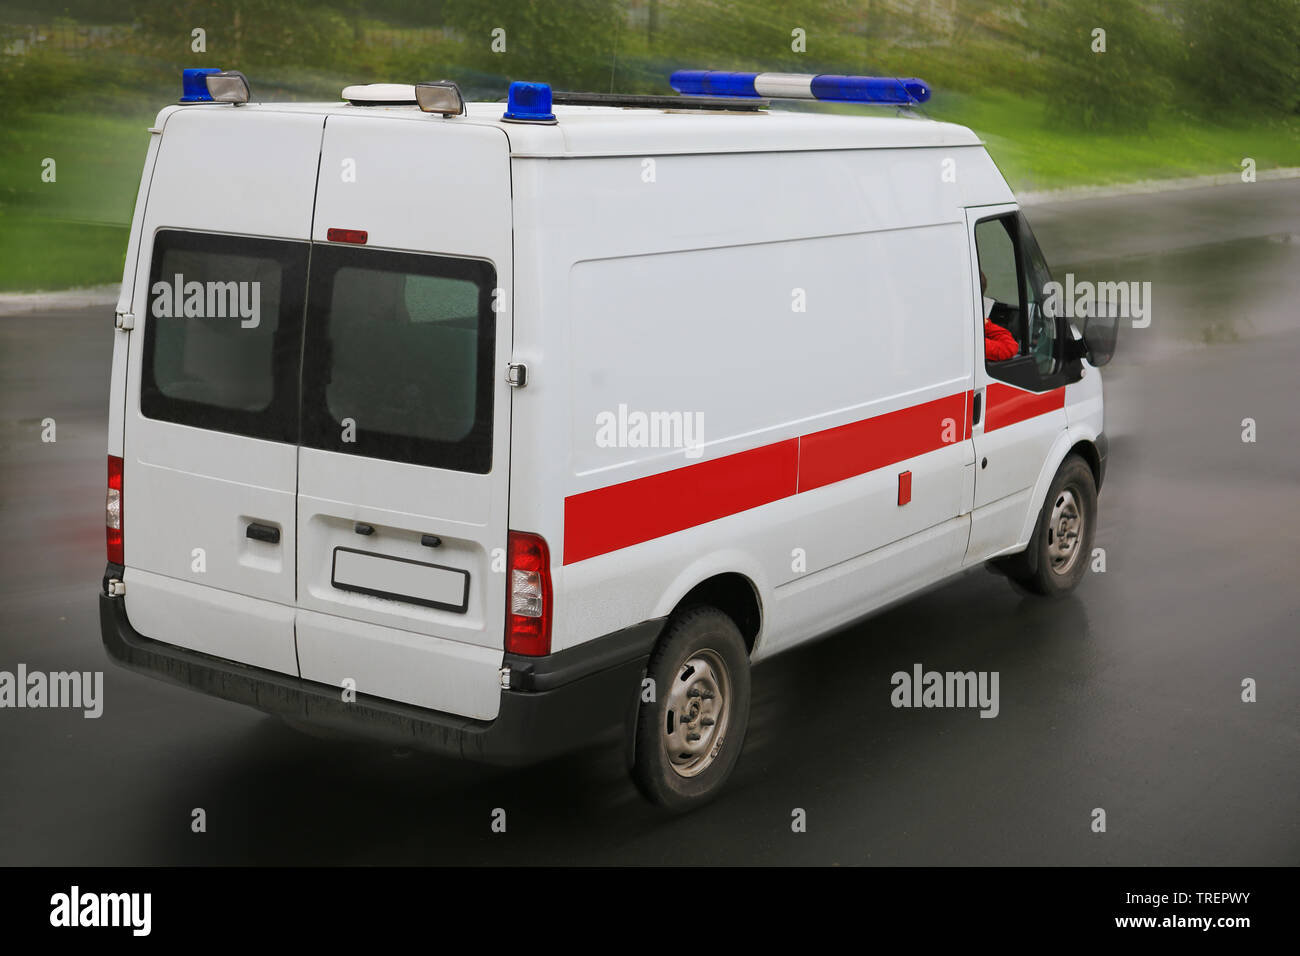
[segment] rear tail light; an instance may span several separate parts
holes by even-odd
[[[511,531],[508,537],[508,601],[505,646],[506,652],[525,656],[542,656],[550,653],[551,637],[552,597],[549,550],[544,539],[536,534]]]
[[[123,458],[109,455],[107,461],[107,469],[108,479],[106,501],[106,531],[107,559],[110,564],[124,565],[123,528]]]

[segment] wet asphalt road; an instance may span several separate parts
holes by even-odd
[[[0,864],[400,863],[895,864],[1295,864],[1300,862],[1300,512],[1300,418],[1294,385],[1300,354],[1300,181],[1032,207],[1028,213],[1058,277],[1152,280],[1156,309],[1150,329],[1127,331],[1106,375],[1111,456],[1097,540],[1107,564],[1061,604],[1022,600],[1000,579],[977,569],[862,624],[756,668],[751,729],[740,766],[721,800],[686,818],[667,818],[640,801],[613,752],[582,754],[525,770],[488,769],[374,746],[305,737],[254,711],[138,677],[108,665],[98,634],[96,596],[103,567],[103,479],[111,309],[0,318],[0,670],[105,670],[105,710],[98,721],[68,711],[0,710]],[[1001,714],[990,721],[972,711],[892,709],[889,676],[918,662],[927,669],[1000,671]],[[1241,680],[1258,680],[1258,703],[1240,701]],[[1258,442],[1242,443],[1241,420],[1257,419]],[[191,810],[206,810],[208,833],[191,833]],[[505,808],[508,832],[490,833],[490,813]],[[57,442],[41,443],[41,419],[57,421]],[[791,833],[792,809],[807,811],[807,833]],[[1107,833],[1089,829],[1096,807],[1107,810]]]

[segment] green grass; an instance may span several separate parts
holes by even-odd
[[[28,114],[0,128],[0,291],[52,290],[120,281],[129,224],[148,141],[147,129],[167,98],[160,96],[92,110]],[[926,112],[932,117],[968,125],[985,139],[995,160],[1017,191],[1238,172],[1243,157],[1254,157],[1259,170],[1282,166],[1300,166],[1300,119],[1244,120],[1235,125],[1217,126],[1174,113],[1140,134],[1100,135],[1048,125],[1043,102],[995,93],[977,97],[939,93]],[[57,162],[57,182],[41,182],[42,160],[48,156]],[[313,76],[309,86],[334,89],[342,83]]]
[[[1246,119],[1231,125],[1216,125],[1175,112],[1153,122],[1147,131],[1105,135],[1048,124],[1044,104],[1001,93],[972,97],[939,94],[927,112],[931,117],[967,125],[984,139],[992,156],[1016,191],[1052,189],[1083,185],[1102,185],[1202,175],[1240,173],[1243,158],[1254,158],[1257,170],[1300,165],[1300,118]]]
[[[0,218],[0,292],[54,290],[106,284],[121,281],[129,228],[125,225],[75,223],[16,215],[5,215]]]
[[[0,129],[0,291],[54,290],[120,281],[129,225],[149,137],[147,130],[157,110],[137,108],[122,114],[68,112],[26,115]],[[55,182],[42,181],[43,162],[47,157],[55,161]]]

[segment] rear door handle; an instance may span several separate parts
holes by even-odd
[[[983,391],[975,391],[973,402],[972,415],[972,425],[978,425],[981,420]]]
[[[279,528],[258,522],[252,522],[247,526],[246,537],[252,539],[275,544],[280,543],[281,533]]]

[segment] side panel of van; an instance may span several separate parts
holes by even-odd
[[[288,674],[298,674],[293,629],[295,595],[296,361],[322,117],[199,106],[171,112],[162,133],[139,242],[141,268],[130,307],[137,320],[129,344],[124,440],[123,510],[127,612],[138,632],[179,646]]]
[[[563,601],[556,601],[557,632],[568,645],[668,612],[692,584],[718,570],[740,571],[758,586],[768,624],[761,642],[764,654],[861,611],[868,594],[865,568],[844,587],[832,582],[847,563],[906,539],[909,558],[873,568],[880,593],[917,587],[955,568],[965,546],[972,452],[965,424],[973,361],[967,249],[960,190],[940,177],[942,156],[926,149],[656,157],[654,182],[643,181],[639,157],[516,162],[517,182],[540,196],[535,228],[549,237],[535,275],[543,303],[540,389],[518,402],[548,435],[563,426],[572,438],[561,527],[546,529],[562,563]],[[543,391],[556,352],[564,354],[568,396]],[[659,424],[637,432],[634,416],[657,416]],[[601,597],[617,585],[620,602]]]
[[[498,714],[503,653],[511,395],[504,377],[511,350],[511,189],[507,139],[500,131],[418,114],[405,120],[331,116],[326,125],[320,166],[303,365],[302,442],[299,459],[297,645],[303,678],[471,718],[490,719]],[[330,242],[330,229],[364,230],[365,244]]]

